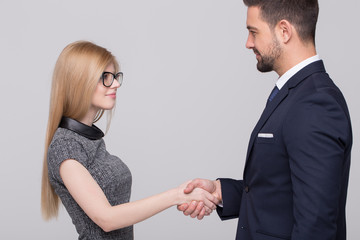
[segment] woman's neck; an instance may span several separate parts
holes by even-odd
[[[80,122],[89,126],[92,126],[93,123],[96,115],[98,111],[98,109],[92,108],[90,108],[86,115],[81,119],[80,118]]]

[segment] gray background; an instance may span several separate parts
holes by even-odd
[[[0,92],[1,116],[0,221],[0,239],[77,239],[77,233],[63,207],[59,219],[44,223],[40,214],[40,184],[45,131],[47,121],[52,70],[59,54],[68,43],[78,40],[90,40],[109,49],[120,61],[124,75],[124,85],[119,89],[116,111],[109,133],[105,138],[109,152],[121,157],[129,166],[133,175],[132,200],[140,199],[176,186],[187,180],[197,177],[213,179],[217,177],[241,178],[249,136],[264,107],[266,99],[277,78],[274,73],[262,74],[256,70],[256,60],[253,52],[245,48],[247,33],[245,26],[246,9],[241,0],[218,1],[214,0],[114,0],[100,1],[90,0],[72,1],[66,0],[48,1],[44,0],[22,1],[0,0],[0,61],[1,71]],[[360,4],[357,0],[340,1],[332,0],[320,0],[320,13],[317,35],[318,52],[331,76],[343,92],[348,102],[353,123],[354,141],[347,208],[348,230],[348,239],[359,239],[358,226],[360,193],[357,185],[360,181],[359,145],[358,138],[360,112],[356,106],[359,101],[358,89],[359,35],[358,29]],[[174,207],[135,226],[135,239],[234,239],[237,220],[221,222],[216,213],[201,221],[183,217]],[[103,129],[106,121],[102,120],[100,125]]]

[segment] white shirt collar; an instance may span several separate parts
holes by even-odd
[[[312,63],[316,61],[317,61],[321,60],[319,56],[317,55],[314,56],[309,58],[301,62],[290,69],[279,78],[276,83],[276,86],[280,89],[285,85],[287,81],[299,71],[303,68]]]

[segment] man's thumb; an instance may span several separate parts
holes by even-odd
[[[190,182],[186,187],[184,190],[185,195],[186,194],[189,194],[190,193],[194,190],[195,186],[193,183],[194,182]]]

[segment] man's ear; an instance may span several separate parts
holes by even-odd
[[[280,20],[276,26],[276,30],[278,34],[278,38],[279,36],[281,40],[282,38],[283,43],[288,43],[293,36],[294,32],[294,29],[292,25],[286,20]]]

